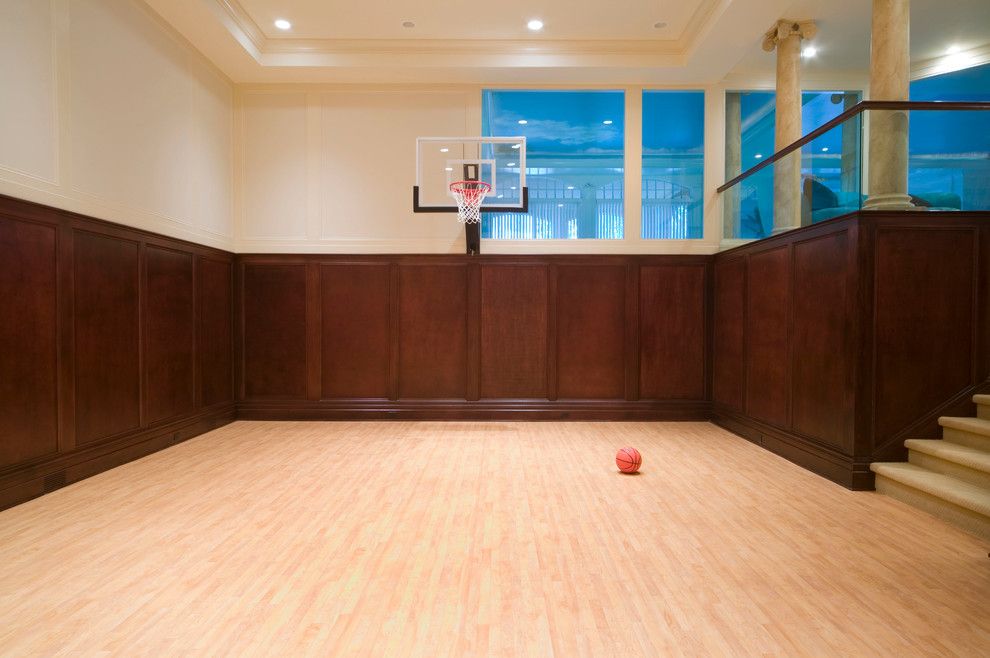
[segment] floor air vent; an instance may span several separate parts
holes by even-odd
[[[64,471],[59,471],[48,475],[44,479],[44,491],[47,493],[65,486],[66,484],[66,475]]]

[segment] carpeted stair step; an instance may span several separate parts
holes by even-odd
[[[932,440],[910,439],[903,444],[909,449],[909,462],[917,466],[962,480],[990,491],[990,452],[967,446],[942,440]]]
[[[943,439],[947,441],[990,452],[990,420],[981,418],[963,417],[941,417],[938,422],[943,427]]]
[[[870,468],[876,475],[876,492],[890,496],[955,524],[990,541],[990,491],[956,478],[908,463],[899,462],[895,463],[873,463]]]
[[[973,401],[977,406],[977,414],[978,418],[983,419],[990,420],[990,395],[984,394],[974,395]]]

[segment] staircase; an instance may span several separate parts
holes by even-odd
[[[976,395],[973,399],[978,409],[977,418],[945,417],[938,419],[943,431],[943,440],[929,440],[911,439],[904,442],[909,451],[909,462],[875,463],[870,466],[876,477],[876,490],[944,519],[990,541],[990,395]]]

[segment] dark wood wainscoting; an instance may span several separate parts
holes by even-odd
[[[0,508],[7,507],[207,431],[234,418],[232,364],[233,258],[231,254],[22,201],[0,196],[0,304],[3,310],[0,326]]]
[[[870,461],[904,459],[904,438],[938,436],[937,416],[972,414],[971,394],[990,390],[990,220],[987,213],[860,213],[708,256],[235,255],[19,200],[0,196],[0,509],[197,435],[235,419],[334,419],[357,418],[472,419],[709,420],[851,488],[870,488]]]
[[[872,488],[870,461],[906,459],[903,441],[907,438],[938,438],[937,416],[973,413],[971,394],[987,389],[990,372],[990,294],[990,220],[985,213],[859,213],[717,254],[714,267],[713,415],[716,422],[800,464],[853,488]]]
[[[241,300],[237,334],[239,416],[245,418],[355,418],[708,419],[710,407],[707,376],[710,350],[709,282],[712,258],[691,256],[504,256],[420,255],[380,256],[242,255],[237,257],[237,296]]]

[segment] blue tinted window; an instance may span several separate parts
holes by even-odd
[[[990,210],[990,154],[990,112],[980,111],[917,111],[910,112],[908,191],[935,209]],[[913,81],[910,86],[911,101],[990,101],[990,63]]]
[[[623,235],[624,135],[624,93],[620,91],[573,91],[485,90],[483,94],[482,122],[484,136],[525,136],[527,140],[526,182],[529,192],[529,213],[484,213],[482,223],[482,236],[488,238],[517,239],[621,239]]]
[[[946,73],[916,80],[910,83],[910,99],[916,101],[990,101],[990,63],[970,68]]]
[[[703,237],[704,127],[704,91],[644,91],[643,98],[642,237],[648,239],[699,239]]]
[[[739,132],[735,136],[726,131],[726,181],[751,168],[775,152],[775,120],[776,94],[769,91],[726,92],[727,108],[737,108]],[[751,177],[748,183],[740,188],[740,211],[738,237],[748,239],[766,237],[773,228],[773,175],[768,173]],[[809,178],[837,193],[842,187],[842,158],[844,151],[841,130],[834,130],[815,141],[816,152],[802,155],[802,178]],[[862,98],[859,91],[807,91],[802,93],[802,136],[826,123],[857,103]],[[736,162],[729,156],[733,138],[739,157]],[[858,142],[854,145],[847,144],[846,148],[858,148]]]

